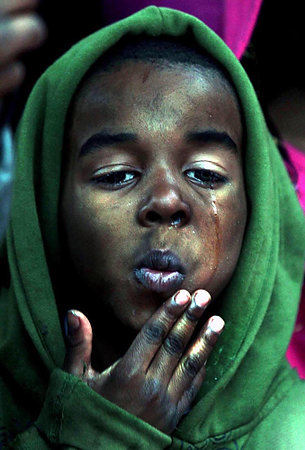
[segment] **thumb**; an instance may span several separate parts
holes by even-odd
[[[81,378],[83,377],[91,366],[92,338],[92,328],[90,322],[84,314],[76,310],[69,310],[66,315],[65,320],[66,348],[66,352],[63,369],[69,373],[77,376]]]

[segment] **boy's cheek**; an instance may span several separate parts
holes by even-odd
[[[223,198],[216,202],[219,224],[217,232],[218,234],[218,249],[216,249],[219,255],[217,263],[217,269],[211,280],[212,292],[215,285],[215,295],[221,292],[221,291],[230,280],[237,264],[243,241],[247,218],[247,206],[245,194],[243,189],[238,190],[232,190],[230,194],[227,198]]]
[[[63,202],[62,209],[62,221],[67,239],[69,252],[77,271],[85,274],[94,270],[101,273],[101,267],[106,268],[109,263],[109,258],[115,255],[116,249],[126,241],[125,228],[119,225],[119,217],[117,221],[112,210],[108,212],[104,209],[101,216],[101,207],[98,207],[90,201],[86,202],[72,197],[72,202]]]

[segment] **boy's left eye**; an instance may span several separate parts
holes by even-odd
[[[217,185],[223,184],[227,182],[228,180],[227,178],[213,171],[206,169],[191,169],[184,172],[189,179],[193,182],[195,183],[203,186],[212,189]]]

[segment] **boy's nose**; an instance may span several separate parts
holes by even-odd
[[[180,193],[177,187],[169,184],[161,184],[154,189],[154,190],[140,209],[138,215],[139,221],[142,226],[149,227],[161,224],[164,225],[181,227],[185,225],[189,222],[191,214],[190,206],[182,200]]]

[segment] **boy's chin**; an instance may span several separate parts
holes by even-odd
[[[133,309],[129,315],[121,318],[121,322],[122,322],[124,326],[135,332],[139,332],[145,324],[156,311],[159,308],[155,307],[149,307],[151,308],[146,308],[141,310],[137,309]]]

